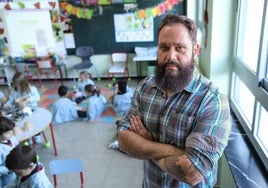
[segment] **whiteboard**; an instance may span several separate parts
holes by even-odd
[[[49,10],[39,9],[41,10],[10,10],[4,12],[4,22],[7,34],[7,43],[9,50],[10,56],[14,57],[24,55],[23,45],[34,45],[36,50],[36,56],[48,56],[48,48],[55,48],[55,40],[53,36],[53,32],[52,27],[50,14]]]

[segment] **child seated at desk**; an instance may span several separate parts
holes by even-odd
[[[29,146],[23,145],[18,145],[9,153],[6,159],[6,167],[17,175],[16,179],[4,187],[5,188],[25,188],[32,187],[53,188],[53,187],[45,173],[44,166],[42,163],[38,162],[37,161],[36,151]]]
[[[86,109],[82,111],[78,111],[78,113],[79,117],[83,118],[87,118],[89,123],[98,119],[101,115],[105,108],[105,103],[106,105],[107,101],[103,95],[102,96],[100,88],[94,85],[93,85],[90,84],[85,86],[85,91],[87,95],[88,99],[87,100],[87,107]]]
[[[36,87],[30,84],[26,77],[25,77],[23,73],[19,72],[16,72],[13,77],[12,80],[12,88],[11,88],[8,101],[4,104],[4,108],[6,109],[11,108],[18,106],[17,101],[20,99],[22,99],[24,105],[33,109],[39,107],[40,95]],[[40,134],[39,134],[34,137],[34,141],[37,143],[41,143],[42,141]]]
[[[15,175],[14,173],[10,173],[6,166],[5,165],[5,161],[6,157],[15,146],[19,144],[18,140],[16,138],[13,134],[13,130],[15,126],[15,123],[12,121],[2,116],[0,116],[0,187],[3,187],[15,179]]]
[[[86,99],[85,86],[89,84],[92,85],[94,85],[94,83],[92,79],[92,75],[89,72],[85,71],[81,71],[79,75],[79,79],[76,85],[75,92],[74,90],[73,95],[72,97],[74,101],[78,104],[79,104],[84,100]]]
[[[26,106],[33,108],[39,107],[40,95],[36,87],[30,84],[26,77],[25,77],[23,73],[19,72],[16,72],[13,77],[12,81],[12,85],[9,96],[8,100],[4,105],[5,108],[11,108],[17,105],[17,99],[22,98],[24,99]]]
[[[6,103],[7,99],[7,98],[3,92],[1,90],[0,93],[0,107],[2,108],[5,103]]]
[[[54,103],[53,104],[51,109],[52,117],[52,122],[55,124],[67,122],[72,121],[78,118],[78,115],[76,110],[77,106],[76,108],[77,105],[67,97],[68,93],[68,88],[65,86],[63,85],[58,88],[58,94],[60,98]]]

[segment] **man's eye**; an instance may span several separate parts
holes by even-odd
[[[158,47],[162,50],[168,50],[168,46],[160,46]]]
[[[186,47],[184,46],[177,46],[176,50],[177,48],[177,51],[183,52],[186,51]]]

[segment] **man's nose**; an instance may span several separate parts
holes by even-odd
[[[167,56],[167,60],[170,61],[176,61],[176,52],[172,47],[168,52]]]

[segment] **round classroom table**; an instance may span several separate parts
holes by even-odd
[[[54,132],[52,123],[52,116],[49,110],[39,107],[35,109],[34,109],[33,113],[27,116],[26,116],[21,120],[17,122],[16,121],[16,126],[20,127],[21,128],[21,132],[17,135],[15,135],[16,137],[19,141],[23,141],[29,139],[30,139],[37,134],[42,133],[46,142],[47,142],[46,138],[43,131],[49,126],[50,128],[51,136],[54,150],[54,154],[57,155],[57,151],[56,144],[54,136]],[[29,122],[33,125],[32,129],[25,131],[23,131],[24,124],[27,122]]]

